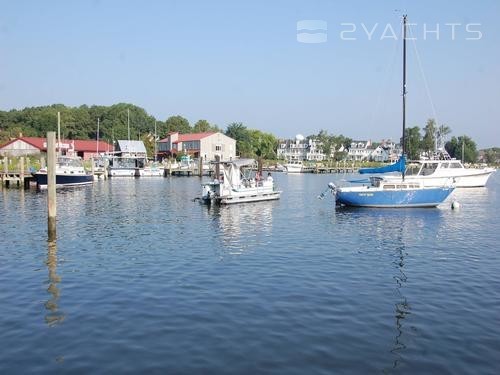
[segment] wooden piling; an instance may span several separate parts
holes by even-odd
[[[24,177],[25,168],[24,161],[24,157],[21,156],[20,159],[20,173],[19,186],[23,188],[24,188],[25,184],[24,183],[25,175]]]
[[[47,135],[47,190],[48,212],[48,237],[49,241],[56,241],[56,145],[55,132],[48,132]]]
[[[199,157],[198,170],[198,171],[200,178],[203,174],[203,158],[201,157]]]
[[[94,158],[92,156],[90,159],[91,166],[91,170],[92,178],[95,179],[96,179],[95,172]]]
[[[4,184],[6,188],[8,185],[8,177],[7,179],[8,171],[8,158],[5,156],[3,159],[3,168],[4,172],[3,174],[2,187]]]
[[[220,177],[220,155],[215,155],[215,163],[216,161],[215,168],[215,179],[217,179],[217,181]]]

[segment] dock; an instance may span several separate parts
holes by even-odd
[[[25,165],[25,160],[23,156],[19,158],[19,163],[16,165],[17,169],[15,170],[9,170],[9,160],[6,156],[3,159],[3,168],[0,173],[0,177],[2,186],[8,188],[12,187],[28,189],[32,183],[30,182],[35,182],[34,177],[29,170],[29,165]],[[28,161],[26,164],[29,164],[29,159]]]

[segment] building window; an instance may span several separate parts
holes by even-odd
[[[222,150],[222,146],[220,145],[216,145],[215,148],[216,151],[221,151]]]

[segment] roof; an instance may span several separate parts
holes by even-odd
[[[118,146],[119,150],[123,152],[136,153],[147,153],[143,141],[133,140],[118,140]]]
[[[179,133],[178,138],[175,142],[175,143],[180,142],[184,142],[195,141],[200,140],[209,136],[210,136],[217,133],[215,132],[204,132],[202,133],[194,133],[180,134]],[[178,132],[170,132],[172,133],[168,133],[166,138],[160,140],[159,142],[168,142],[169,138],[172,134],[176,134]]]
[[[93,152],[97,151],[97,140],[70,140],[62,139],[61,144],[65,145],[69,145],[74,144],[75,151],[80,152]],[[20,137],[15,139],[14,139],[3,145],[0,148],[7,146],[19,140],[29,144],[34,147],[39,149],[41,151],[46,151],[46,138],[38,137]],[[113,146],[103,141],[99,141],[98,145],[98,149],[101,151],[113,150]]]

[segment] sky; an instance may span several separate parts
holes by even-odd
[[[423,126],[430,117],[452,128],[452,136],[469,135],[480,148],[500,146],[499,120],[500,116],[500,2],[495,0],[421,1],[390,0],[314,1],[259,1],[128,0],[50,1],[0,0],[0,110],[6,110],[60,103],[70,106],[91,105],[108,105],[125,102],[140,106],[161,121],[175,114],[184,116],[192,123],[204,118],[224,129],[231,122],[242,122],[249,128],[262,130],[283,138],[314,134],[323,129],[334,135],[342,134],[357,140],[400,139],[402,127],[402,52],[401,17],[407,13],[412,39],[407,41],[407,126]]]

